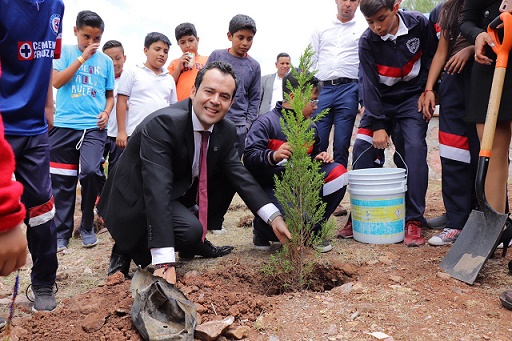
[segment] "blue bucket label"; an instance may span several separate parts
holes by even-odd
[[[397,198],[393,198],[389,199],[379,198],[368,200],[357,198],[351,198],[351,210],[353,222],[353,227],[354,231],[362,234],[377,235],[390,235],[404,232],[405,212],[405,199],[403,195]]]

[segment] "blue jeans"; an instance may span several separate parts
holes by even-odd
[[[353,83],[334,85],[326,85],[320,90],[318,107],[315,112],[315,116],[327,108],[329,108],[329,112],[317,122],[318,132],[320,139],[320,147],[322,151],[327,150],[329,143],[329,135],[332,127],[334,124],[334,141],[333,145],[334,161],[347,167],[350,143],[358,107],[358,83]]]

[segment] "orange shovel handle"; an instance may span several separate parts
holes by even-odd
[[[502,21],[504,30],[503,41],[500,42],[497,30],[493,25],[489,25],[487,31],[493,40],[494,44],[493,49],[497,56],[496,64],[496,68],[506,68],[508,63],[508,59],[510,51],[512,48],[512,13],[508,12],[502,12],[499,17]]]

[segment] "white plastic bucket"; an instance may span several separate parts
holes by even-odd
[[[353,230],[353,236],[356,241],[374,244],[384,244],[397,243],[403,241],[404,237],[405,213],[405,193],[407,189],[407,179],[405,169],[399,168],[369,168],[349,171],[349,188]]]

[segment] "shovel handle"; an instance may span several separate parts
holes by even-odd
[[[492,21],[487,30],[494,43],[493,49],[497,56],[496,65],[494,73],[489,102],[482,139],[480,152],[479,156],[490,157],[490,155],[494,139],[496,125],[501,99],[508,61],[509,54],[512,47],[512,14],[504,11],[501,15]],[[497,26],[502,22],[504,26],[504,31],[503,40],[500,41],[497,30]]]

